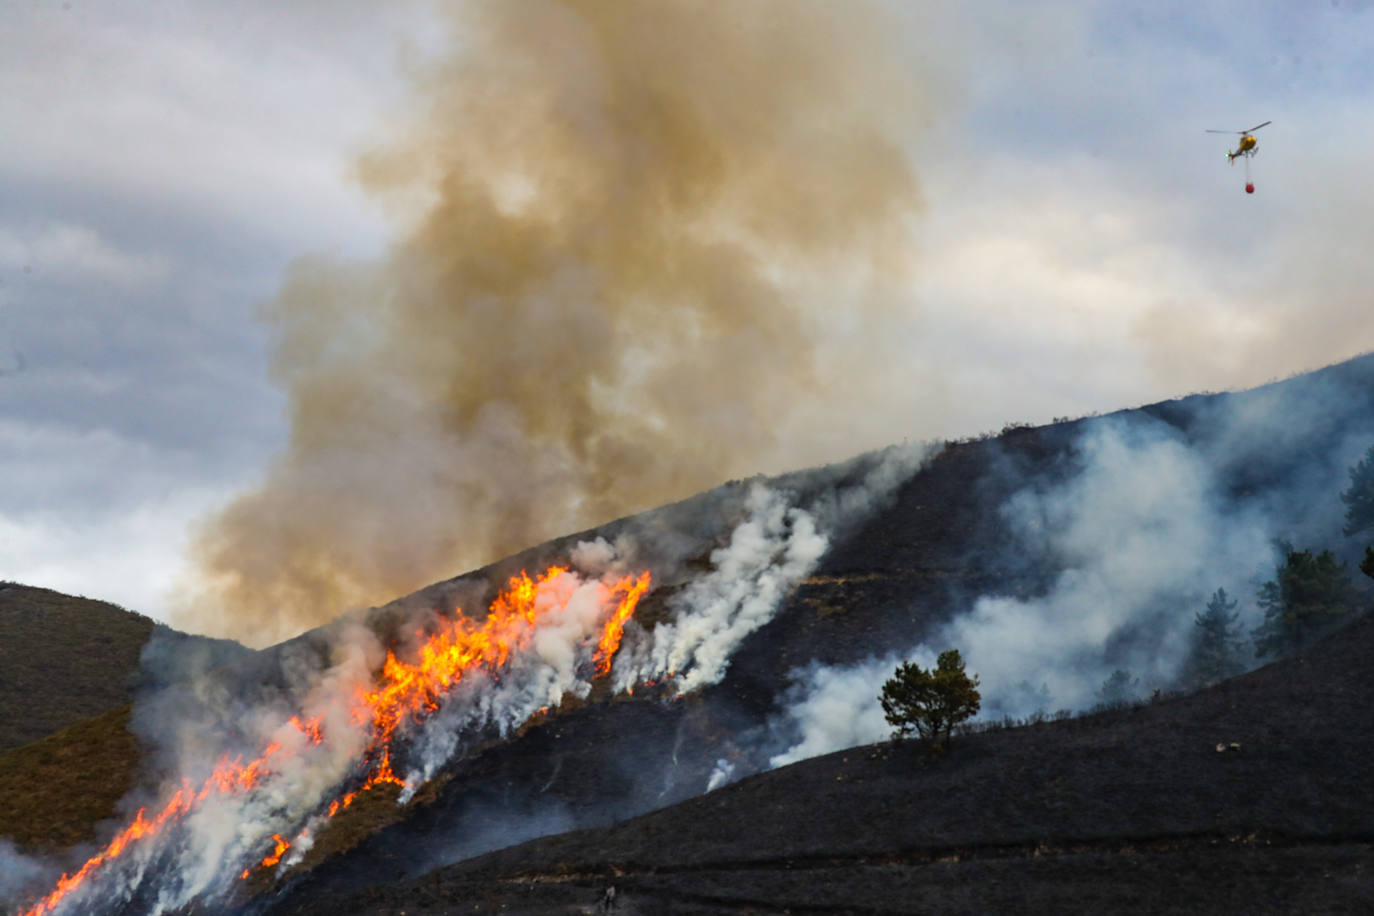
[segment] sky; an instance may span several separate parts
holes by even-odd
[[[834,461],[889,443],[947,438],[1266,382],[1374,350],[1370,153],[1374,151],[1374,4],[1228,3],[888,4],[882,30],[802,15],[722,33],[725,5],[694,18],[689,2],[640,3],[626,18],[529,0],[475,16],[422,3],[0,3],[0,578],[103,598],[184,627],[266,643],[320,612],[237,615],[239,601],[294,601],[302,586],[228,590],[204,583],[249,580],[281,555],[303,569],[331,563],[327,601],[342,606],[384,600],[522,546],[734,478]],[[511,237],[553,264],[515,320],[514,298],[446,277],[448,259],[471,272],[498,255],[491,234],[535,221],[545,194],[559,207],[594,207],[594,219],[563,216],[584,259],[545,255],[546,235]],[[577,125],[623,114],[643,148],[676,155],[636,119],[636,81],[699,105],[710,128],[706,168],[647,158],[646,177],[625,177],[626,201],[602,208],[631,159],[612,127]],[[610,283],[634,272],[583,237],[625,246],[643,233],[682,242],[692,257],[667,263],[705,273],[713,284]],[[1203,132],[1265,122],[1247,196],[1244,167],[1223,158],[1235,138]],[[671,359],[661,315],[686,316],[671,333],[716,341],[721,363]],[[568,373],[587,396],[547,418],[525,404]],[[514,381],[493,387],[438,360],[447,343],[485,371],[507,363]],[[578,348],[579,358],[505,339],[510,326]],[[577,404],[600,426],[636,417],[623,440],[578,428]],[[713,292],[750,302],[745,323],[710,305]],[[524,489],[562,500],[540,520]],[[586,62],[597,46],[628,90]],[[490,221],[438,233],[491,203]],[[671,203],[646,216],[634,199],[660,193]],[[372,579],[333,583],[380,556]],[[615,171],[592,168],[603,135]],[[610,317],[592,307],[599,295],[624,301]],[[664,213],[693,227],[680,236],[664,231]],[[606,493],[603,465],[624,491]],[[578,337],[598,320],[605,335]]]

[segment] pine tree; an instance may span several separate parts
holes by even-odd
[[[887,720],[894,728],[894,738],[904,737],[914,732],[924,739],[935,739],[936,747],[947,746],[954,726],[976,714],[980,708],[981,696],[977,688],[979,680],[976,675],[971,678],[965,673],[965,666],[958,650],[948,650],[940,654],[935,668],[927,670],[909,662],[903,662],[883,686],[880,701]]]
[[[1344,531],[1345,536],[1353,536],[1374,527],[1374,446],[1371,446],[1362,460],[1349,469],[1350,487],[1339,496],[1346,505],[1346,520]]]
[[[1188,668],[1192,680],[1199,685],[1213,683],[1235,675],[1243,670],[1238,651],[1241,642],[1236,600],[1229,600],[1224,588],[1218,588],[1207,604],[1205,612],[1195,614],[1194,642]]]
[[[1340,495],[1346,506],[1346,522],[1343,533],[1349,537],[1374,528],[1374,446],[1370,447],[1361,461],[1349,469],[1350,487]],[[1365,556],[1358,568],[1366,575],[1374,579],[1374,546],[1366,546]]]
[[[1314,556],[1310,551],[1295,551],[1285,545],[1286,555],[1284,563],[1276,569],[1276,579],[1263,584],[1257,603],[1265,611],[1263,623],[1252,632],[1258,658],[1271,653],[1279,655],[1304,647],[1356,607],[1358,599],[1343,563],[1339,563],[1329,549]]]

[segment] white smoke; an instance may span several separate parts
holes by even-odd
[[[1055,559],[1064,569],[1047,594],[1036,597],[985,595],[905,657],[927,668],[944,648],[959,649],[970,673],[980,675],[984,717],[1026,716],[1052,708],[1082,710],[1095,705],[1101,685],[1117,668],[1128,669],[1146,688],[1172,686],[1188,653],[1195,617],[1217,586],[1244,595],[1274,566],[1268,521],[1255,512],[1231,509],[1219,490],[1211,464],[1161,424],[1107,420],[1094,424],[1077,446],[1084,466],[1066,482],[1047,490],[1023,488],[1001,508],[1008,547]],[[797,682],[786,697],[782,728],[794,736],[788,749],[770,760],[776,766],[889,736],[877,697],[901,658],[890,656],[847,667],[815,667],[796,673]]]
[[[11,900],[22,890],[33,885],[35,881],[49,876],[49,869],[43,863],[20,852],[9,839],[0,836],[0,900]]]
[[[734,777],[736,768],[735,762],[721,757],[716,763],[708,779],[705,791],[709,792],[732,781]]]
[[[671,620],[659,623],[650,634],[633,628],[612,671],[617,691],[631,688],[636,684],[669,678],[680,695],[721,681],[733,654],[745,638],[770,621],[787,595],[814,570],[836,534],[870,514],[918,469],[931,450],[927,445],[903,445],[864,458],[873,463],[855,484],[829,487],[808,501],[806,508],[791,505],[788,491],[752,483],[743,505],[744,518],[732,531],[728,543],[710,553],[711,572],[691,580],[670,601]]]
[[[886,721],[878,699],[882,684],[890,677],[901,659],[895,655],[869,660],[851,667],[814,665],[794,675],[794,684],[789,694],[786,716],[800,737],[788,750],[771,758],[768,765],[778,767],[845,748],[873,743],[888,737],[893,729]],[[911,660],[927,667],[934,661],[924,649],[915,654]]]
[[[982,689],[992,705],[1011,715],[1026,715],[1036,710],[1018,707],[1021,683],[1046,684],[1054,707],[1080,709],[1094,704],[1097,689],[1115,669],[1129,669],[1147,687],[1168,687],[1177,680],[1195,630],[1194,617],[1219,585],[1240,594],[1274,567],[1268,522],[1253,513],[1228,510],[1209,462],[1161,425],[1108,421],[1094,425],[1078,446],[1085,467],[1066,483],[1045,493],[1024,489],[1004,507],[1003,518],[1017,543],[1036,543],[1066,567],[1047,596],[1025,599],[993,595],[979,598],[970,613],[956,619],[938,635],[939,646],[959,648],[970,670],[982,672]]]
[[[678,691],[684,693],[721,680],[735,647],[749,634],[768,621],[791,588],[812,571],[829,543],[807,511],[789,506],[786,496],[761,484],[753,484],[746,498],[744,520],[733,530],[728,544],[711,552],[712,571],[691,581],[671,599],[672,621],[659,623],[648,638],[641,638],[623,648],[614,668],[614,682],[617,690],[631,689],[635,684],[674,676]]]

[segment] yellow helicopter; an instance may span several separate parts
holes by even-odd
[[[1235,133],[1241,135],[1241,139],[1236,150],[1227,152],[1228,159],[1233,163],[1236,157],[1251,157],[1257,153],[1257,142],[1253,134],[1257,130],[1272,123],[1272,121],[1267,121],[1248,129],[1239,131],[1223,130],[1209,130],[1205,132],[1218,133]]]
[[[1248,129],[1239,131],[1219,130],[1209,130],[1205,132],[1216,133],[1235,133],[1242,136],[1236,150],[1227,152],[1228,159],[1233,166],[1236,158],[1241,157],[1245,158],[1246,178],[1245,190],[1247,194],[1254,194],[1255,187],[1250,175],[1250,160],[1257,152],[1258,147],[1253,132],[1273,122],[1267,121]]]

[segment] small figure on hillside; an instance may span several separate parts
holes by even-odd
[[[607,887],[602,897],[600,904],[601,913],[611,913],[615,909],[616,889],[613,885]]]

